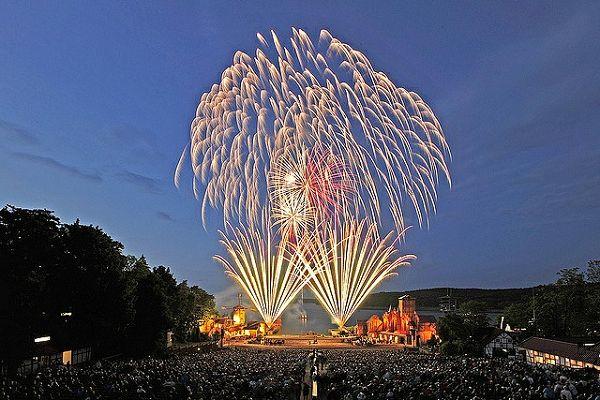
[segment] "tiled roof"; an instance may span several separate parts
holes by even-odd
[[[503,330],[496,327],[486,327],[477,330],[474,335],[476,340],[481,343],[486,345],[491,342],[495,339],[500,335],[507,332]]]
[[[600,344],[590,347],[586,347],[573,343],[555,340],[536,337],[531,337],[520,343],[519,347],[530,350],[533,350],[558,356],[595,365],[600,365]]]

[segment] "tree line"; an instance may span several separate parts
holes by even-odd
[[[579,267],[562,269],[558,273],[558,279],[554,283],[533,289],[530,296],[522,302],[515,303],[505,308],[504,313],[506,322],[512,327],[525,329],[528,333],[549,338],[595,338],[600,337],[600,260],[593,260],[588,262],[585,272]]]
[[[216,312],[214,297],[199,287],[189,285],[186,281],[178,282],[167,266],[150,267],[143,256],[137,257],[123,253],[123,245],[112,238],[99,227],[81,224],[78,220],[72,224],[62,223],[50,210],[30,210],[6,205],[0,212],[0,358],[10,370],[16,368],[21,360],[33,354],[35,337],[51,336],[53,346],[92,346],[97,357],[119,353],[134,356],[140,356],[164,351],[166,341],[166,331],[171,330],[178,341],[195,340],[197,321],[203,317]]]
[[[417,299],[419,308],[439,308],[440,304],[440,298],[449,294],[459,303],[470,301],[478,301],[484,303],[487,310],[502,310],[507,306],[516,302],[520,302],[530,297],[531,293],[531,288],[484,289],[478,288],[461,288],[439,287],[435,288],[419,289],[400,292],[376,292],[369,295],[361,307],[368,308],[386,308],[391,304],[395,304],[400,296],[407,294]]]
[[[513,303],[505,308],[503,314],[506,323],[516,330],[515,337],[519,340],[532,336],[575,341],[596,340],[600,337],[600,260],[593,260],[588,262],[585,273],[580,267],[568,268],[560,270],[556,282],[530,289],[530,295],[524,299]],[[461,304],[457,312],[447,314],[438,320],[438,333],[442,341],[441,352],[448,354],[482,354],[484,344],[478,341],[481,332],[492,323],[499,325],[500,321],[490,321],[486,313],[486,302],[471,300]]]

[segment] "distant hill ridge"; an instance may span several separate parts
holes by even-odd
[[[449,293],[456,299],[459,305],[464,302],[473,300],[482,302],[486,304],[486,308],[492,310],[499,310],[511,304],[527,301],[533,295],[533,288],[484,289],[474,288],[433,288],[429,289],[422,289],[403,292],[379,292],[371,294],[364,302],[364,307],[379,307],[397,304],[397,298],[404,294],[408,294],[416,299],[418,308],[435,308],[439,307],[441,297]]]
[[[418,309],[429,308],[438,308],[440,303],[440,298],[450,293],[452,297],[456,299],[459,305],[464,302],[473,300],[485,303],[488,310],[500,310],[511,304],[526,301],[532,297],[534,288],[483,289],[477,288],[455,288],[442,287],[438,288],[422,289],[398,292],[377,292],[369,295],[360,308],[386,308],[391,305],[393,306],[397,305],[398,297],[408,294],[416,299]],[[315,302],[317,300],[305,297],[305,301],[310,302]]]

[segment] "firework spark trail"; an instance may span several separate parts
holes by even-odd
[[[374,288],[385,279],[394,275],[397,268],[408,265],[410,260],[416,258],[411,255],[399,255],[391,233],[381,240],[375,224],[363,220],[345,223],[339,230],[330,225],[312,241],[309,249],[304,252],[305,262],[316,267],[313,278],[308,284],[319,301],[331,316],[334,323],[342,327]]]
[[[275,224],[281,225],[282,229],[286,229],[291,226],[295,234],[301,236],[305,233],[309,233],[319,222],[338,218],[339,215],[347,215],[352,200],[357,191],[355,180],[350,171],[341,158],[332,153],[317,146],[310,150],[304,149],[295,149],[285,156],[280,157],[269,177],[269,183],[268,187],[274,214]]]
[[[243,288],[269,328],[281,315],[285,309],[294,299],[316,273],[309,264],[303,262],[296,246],[288,246],[285,238],[278,242],[271,233],[271,229],[266,222],[263,230],[240,228],[234,228],[228,225],[228,236],[223,232],[221,242],[229,255],[229,259],[221,256],[213,257],[223,265],[227,274],[231,277]]]
[[[420,226],[431,212],[435,212],[436,188],[441,173],[451,183],[446,161],[450,154],[441,126],[431,109],[418,94],[397,86],[383,73],[375,70],[365,55],[322,30],[316,47],[305,32],[294,28],[288,49],[272,31],[270,43],[261,34],[257,35],[262,47],[256,50],[254,57],[239,51],[233,56],[233,64],[222,73],[221,80],[202,96],[191,129],[190,144],[182,156],[189,150],[194,177],[193,186],[195,195],[202,198],[202,214],[204,219],[207,206],[222,207],[225,221],[236,219],[251,226],[259,222],[261,211],[268,200],[268,178],[280,157],[290,156],[288,149],[309,149],[319,146],[330,151],[347,165],[356,179],[357,196],[344,209],[342,219],[363,218],[379,221],[384,211],[380,199],[385,198],[397,231],[402,233],[405,228],[401,202],[404,195],[409,199]],[[183,162],[179,162],[174,181],[178,185]]]
[[[376,226],[382,219],[390,217],[399,236],[404,235],[405,227],[402,203],[406,197],[414,210],[419,226],[428,221],[428,215],[434,212],[440,176],[451,183],[447,164],[450,152],[438,119],[418,94],[395,85],[385,74],[374,69],[365,55],[322,30],[316,46],[303,30],[292,29],[292,35],[287,48],[272,31],[270,41],[257,33],[261,46],[253,57],[240,51],[235,53],[232,65],[223,72],[219,83],[203,94],[191,127],[190,140],[179,159],[174,178],[178,187],[188,152],[194,177],[192,182],[195,196],[202,199],[202,217],[205,224],[207,207],[222,208],[227,231],[222,240],[230,259],[217,256],[228,274],[241,285],[269,326],[274,322],[304,285],[308,284],[335,322],[342,327],[371,290],[414,257],[398,255],[392,233],[381,239]]]

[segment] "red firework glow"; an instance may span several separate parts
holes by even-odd
[[[309,153],[306,165],[304,178],[306,186],[306,192],[310,205],[323,214],[323,216],[331,216],[332,213],[344,210],[350,197],[357,192],[353,176],[341,158],[336,156],[331,150],[326,150],[316,147]]]
[[[274,207],[275,225],[281,225],[281,230],[288,230],[293,237],[301,230],[305,230],[310,226],[314,226],[324,221],[334,219],[337,223],[339,215],[347,211],[357,190],[354,176],[341,157],[337,156],[329,149],[316,146],[309,150],[305,149],[289,153],[281,157],[271,177],[271,191]]]

